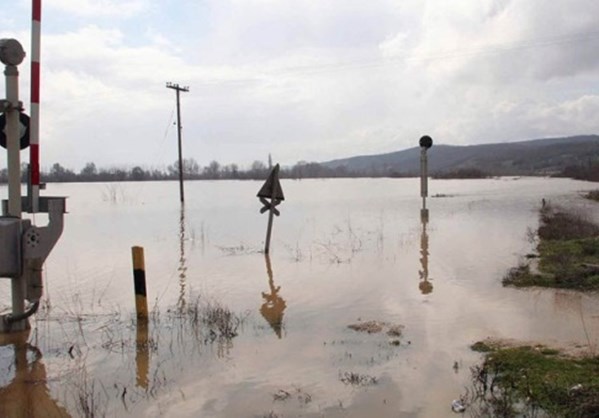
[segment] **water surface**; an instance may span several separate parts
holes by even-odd
[[[279,207],[282,216],[275,218],[270,260],[262,254],[267,220],[255,195],[262,182],[242,181],[186,182],[186,203],[181,209],[176,182],[49,185],[49,193],[69,196],[64,234],[46,263],[45,307],[34,321],[26,343],[0,346],[0,405],[8,405],[7,399],[40,399],[55,406],[56,416],[84,416],[91,396],[98,411],[110,416],[251,417],[278,416],[435,417],[448,415],[451,401],[462,393],[479,355],[470,351],[469,344],[489,336],[540,342],[551,345],[581,345],[596,353],[599,337],[599,299],[598,295],[543,289],[521,290],[501,287],[501,277],[534,248],[527,231],[536,229],[541,199],[574,206],[592,215],[598,213],[596,203],[580,199],[580,192],[593,189],[593,184],[565,179],[504,178],[488,180],[431,180],[427,204],[430,220],[422,222],[418,179],[353,179],[281,181],[286,199]],[[196,338],[192,328],[168,318],[171,312],[194,305],[198,299],[227,307],[244,320],[236,336],[225,341]],[[154,311],[146,337],[135,328],[131,248],[135,245],[144,246],[150,310]],[[405,326],[397,346],[384,332],[373,334],[355,332],[346,326],[366,319]],[[10,306],[9,280],[0,281],[0,307]],[[352,384],[346,377],[354,375],[374,379]],[[35,222],[43,225],[45,217],[38,215]]]

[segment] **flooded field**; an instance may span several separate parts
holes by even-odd
[[[599,295],[559,290],[502,288],[501,280],[506,271],[534,249],[529,232],[536,229],[541,199],[574,206],[596,217],[598,204],[581,199],[580,192],[595,189],[597,185],[565,179],[505,178],[488,180],[432,180],[429,184],[429,222],[421,222],[418,179],[354,179],[281,181],[286,199],[279,207],[282,216],[275,218],[270,258],[262,253],[268,215],[262,215],[256,194],[263,182],[187,182],[185,207],[180,206],[177,183],[50,184],[47,194],[68,196],[64,234],[46,262],[44,302],[27,335],[17,336],[0,346],[0,416],[185,417],[437,417],[451,415],[451,404],[469,384],[470,369],[481,357],[468,346],[489,336],[539,342],[554,346],[577,346],[597,355],[599,351]],[[146,326],[137,326],[130,247],[144,246],[150,318]],[[10,308],[10,280],[0,280],[0,309]]]

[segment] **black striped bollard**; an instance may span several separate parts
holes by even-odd
[[[137,318],[148,318],[147,296],[146,289],[145,267],[144,258],[144,252],[143,247],[135,246],[132,249],[133,271],[134,281],[135,299]]]

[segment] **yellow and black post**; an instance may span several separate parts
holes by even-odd
[[[132,249],[133,270],[134,280],[135,299],[137,319],[136,346],[136,378],[137,386],[147,389],[148,385],[149,361],[148,332],[148,314],[144,256],[144,252],[143,247],[135,246]]]
[[[138,318],[148,318],[147,296],[146,289],[145,267],[144,258],[144,252],[143,247],[135,246],[132,249],[133,270],[136,312]]]

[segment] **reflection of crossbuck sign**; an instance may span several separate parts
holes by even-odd
[[[280,214],[279,210],[275,207],[281,203],[281,200],[276,199],[272,200],[272,203],[267,201],[264,197],[259,197],[260,201],[264,206],[260,209],[260,213],[262,214],[268,211],[272,208],[274,215],[279,216]]]

